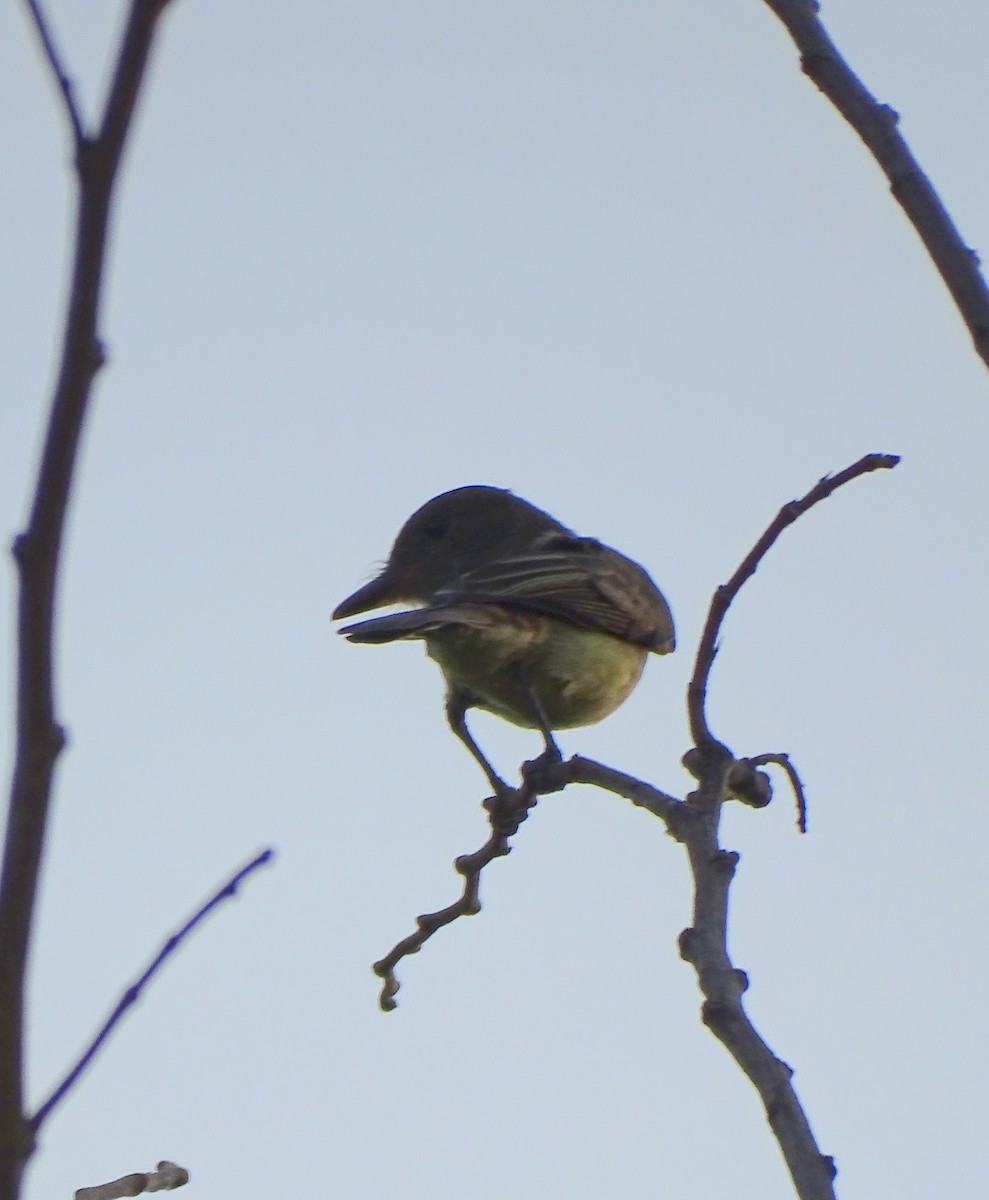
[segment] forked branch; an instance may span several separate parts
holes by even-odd
[[[64,743],[64,732],[56,717],[53,653],[56,588],[65,518],[93,380],[103,360],[98,324],[111,203],[122,153],[138,98],[158,22],[168,0],[132,0],[102,120],[96,135],[86,135],[67,73],[60,60],[39,2],[27,0],[27,7],[67,113],[73,137],[78,188],[74,257],[60,359],[28,525],[13,546],[19,577],[17,640],[15,755],[0,883],[0,1200],[18,1200],[24,1163],[33,1149],[31,1124],[24,1113],[24,982],[56,760]]]

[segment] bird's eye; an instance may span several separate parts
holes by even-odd
[[[449,521],[442,519],[434,519],[425,524],[424,531],[427,536],[432,539],[439,539],[445,536],[449,527]]]

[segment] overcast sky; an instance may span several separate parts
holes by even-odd
[[[742,855],[731,904],[731,951],[752,980],[746,1003],[762,1034],[789,1064],[844,1200],[978,1195],[984,1184],[988,874],[985,865],[987,377],[943,288],[866,151],[800,71],[795,51],[765,4],[607,2],[245,3],[181,0],[166,18],[117,198],[103,327],[109,351],[84,441],[60,590],[59,705],[71,742],[61,763],[31,976],[30,1095],[40,1102],[167,934],[238,864],[269,843],[279,859],[183,949],[44,1131],[27,1195],[50,1200],[171,1157],[192,1171],[189,1197],[384,1196],[415,1200],[646,1197],[788,1200],[792,1190],[754,1092],[698,1018],[699,992],[675,945],[691,909],[684,855],[656,820],[612,796],[581,788],[545,799],[483,883],[483,914],[444,931],[401,968],[400,1008],[382,1015],[370,964],[458,890],[450,861],[484,841],[484,779],[443,723],[441,678],[418,646],[353,646],[336,637],[327,615],[381,563],[404,517],[436,492],[475,481],[505,486],[648,565],[678,619],[678,653],[651,662],[634,696],[602,725],[561,735],[561,744],[684,793],[685,685],[708,602],[781,505],[870,450],[902,454],[900,467],[856,481],[787,531],[730,613],[709,691],[712,729],[739,754],[790,751],[807,785],[811,831],[799,838],[785,788],[766,811],[728,810],[723,841]],[[0,137],[6,165],[0,195],[0,510],[5,543],[23,524],[52,377],[72,225],[66,126],[20,5],[0,10]],[[989,10],[968,0],[909,6],[832,0],[822,16],[866,84],[902,114],[902,128],[972,247],[989,252]],[[51,1],[53,25],[88,114],[96,111],[121,5]],[[538,736],[477,715],[473,729],[504,774],[539,748]],[[3,761],[9,764],[12,684],[4,682]],[[12,631],[14,574],[8,562],[1,596]],[[11,631],[0,644],[4,680],[11,678]]]

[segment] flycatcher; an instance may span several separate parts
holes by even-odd
[[[335,607],[333,619],[347,618],[388,604],[411,602],[422,607],[349,624],[338,631],[353,642],[372,644],[419,638],[442,671],[447,685],[446,714],[451,728],[472,753],[498,795],[508,790],[472,737],[466,722],[466,710],[477,706],[522,727],[541,729],[549,758],[560,758],[551,731],[593,724],[610,714],[627,698],[639,680],[649,651],[664,655],[675,650],[674,620],[664,597],[642,566],[593,538],[580,537],[545,512],[504,489],[477,485],[452,490],[427,501],[401,528],[382,572]]]

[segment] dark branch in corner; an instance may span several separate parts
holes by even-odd
[[[140,976],[125,990],[111,1014],[81,1056],[31,1118],[31,1127],[34,1135],[72,1087],[108,1039],[129,1008],[139,1000],[146,986],[193,932],[223,901],[234,897],[240,885],[251,875],[273,859],[274,851],[270,848],[263,851],[237,872],[208,899],[184,925],[167,939],[159,952]]]
[[[707,724],[705,708],[707,686],[716,653],[718,636],[727,610],[746,581],[754,574],[762,560],[785,529],[804,513],[845,484],[871,471],[892,468],[899,462],[899,456],[886,454],[869,454],[836,475],[824,477],[802,498],[784,505],[728,582],[717,589],[712,599],[698,648],[693,675],[688,686],[688,710],[691,734],[696,746],[702,750],[717,743]]]
[[[0,885],[0,1200],[17,1200],[24,1166],[33,1149],[32,1128],[24,1112],[24,983],[56,761],[66,738],[56,717],[53,652],[56,589],[64,527],[82,428],[86,417],[93,380],[104,359],[97,327],[111,203],[123,149],[144,76],[158,20],[168,0],[131,0],[100,128],[95,136],[86,136],[67,74],[56,51],[39,2],[28,0],[28,10],[72,124],[78,187],[74,256],[60,360],[27,528],[14,542],[19,579],[17,640],[15,753]]]
[[[826,31],[817,14],[817,4],[807,0],[765,0],[788,31],[801,55],[802,69],[853,127],[888,179],[892,193],[914,227],[948,289],[974,341],[976,351],[989,368],[989,290],[982,275],[977,254],[966,245],[941,200],[897,128],[899,116],[892,108],[877,101],[847,64]]]

